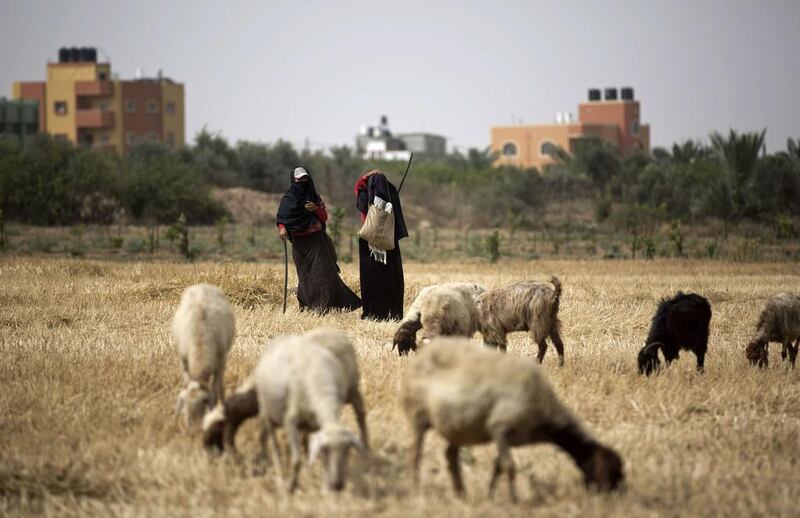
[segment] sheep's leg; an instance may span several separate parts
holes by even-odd
[[[537,342],[539,351],[538,349],[537,360],[539,364],[543,363],[543,361],[548,345],[545,339],[543,339]]]
[[[260,450],[256,458],[256,462],[260,464],[262,462],[268,465],[271,464],[270,453],[269,455],[268,446],[269,436],[274,434],[271,424],[266,416],[261,416],[261,430],[259,436]],[[233,444],[233,440],[231,437],[231,444]]]
[[[705,352],[696,352],[697,370],[698,372],[703,373],[704,371],[704,362]]]
[[[550,334],[551,341],[552,340],[556,350],[559,357],[559,366],[564,366],[564,346],[558,330],[554,328]]]
[[[294,492],[298,485],[299,472],[302,464],[301,434],[298,428],[297,421],[293,418],[288,418],[285,427],[290,449],[291,467],[291,473],[289,487],[289,492]]]
[[[448,468],[450,473],[455,493],[456,493],[458,497],[462,497],[465,495],[465,491],[461,474],[459,458],[459,446],[450,443],[447,447],[445,453],[448,464]]]
[[[213,391],[214,399],[211,404],[212,408],[218,403],[224,401],[224,394],[223,377],[222,373],[225,366],[221,366],[214,374]]]
[[[365,449],[370,450],[368,432],[366,421],[366,412],[364,402],[359,390],[355,389],[351,398],[351,401],[356,417],[362,442]]]
[[[418,486],[420,477],[420,467],[423,449],[424,437],[428,427],[420,423],[415,423],[414,428],[413,457],[412,455],[412,472],[414,484]]]
[[[498,450],[498,455],[494,467],[489,489],[489,497],[493,498],[498,478],[504,472],[508,475],[509,487],[510,496],[513,502],[517,502],[517,497],[515,487],[515,467],[513,459],[510,452],[510,447],[504,433],[497,435],[495,440]]]
[[[784,346],[784,350],[792,368],[795,366],[796,359],[798,351],[798,344],[792,345],[791,342],[787,342]]]

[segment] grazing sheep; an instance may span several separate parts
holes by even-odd
[[[508,475],[511,498],[516,501],[514,464],[510,451],[511,447],[546,442],[556,444],[571,456],[583,474],[586,484],[605,491],[617,488],[624,478],[622,461],[615,451],[598,443],[556,396],[538,365],[527,359],[503,354],[478,346],[467,338],[443,337],[432,340],[408,366],[402,389],[402,404],[414,430],[413,467],[414,480],[418,482],[424,435],[432,427],[447,441],[446,456],[454,489],[460,497],[465,493],[459,463],[459,447],[494,442],[499,450],[489,486],[489,496],[493,495],[499,475]]]
[[[254,377],[251,375],[242,382],[233,394],[217,404],[214,408],[205,415],[202,425],[202,441],[207,450],[222,452],[225,448],[235,452],[235,436],[240,426],[248,419],[258,415],[258,402]]]
[[[537,359],[541,364],[547,349],[546,339],[549,335],[553,342],[559,357],[559,364],[564,365],[563,343],[560,336],[560,323],[558,315],[561,291],[561,284],[559,279],[553,275],[550,282],[552,287],[546,283],[530,281],[515,283],[503,288],[489,291],[478,297],[477,302],[479,317],[479,329],[486,344],[505,351],[507,346],[506,337],[507,333],[517,331],[528,331],[531,339],[539,348]]]
[[[712,314],[709,302],[699,294],[678,292],[672,299],[662,299],[652,320],[650,329],[645,345],[638,354],[638,362],[639,372],[649,375],[661,366],[657,351],[661,350],[667,364],[678,358],[680,349],[693,351],[697,360],[697,370],[702,372],[704,368],[704,359],[707,349],[709,330],[709,324]]]
[[[768,342],[777,342],[782,344],[782,350],[781,355],[784,360],[788,358],[792,367],[794,368],[800,342],[800,295],[792,293],[784,292],[770,297],[764,304],[755,333],[746,350],[746,356],[754,364],[765,368],[768,364]],[[796,342],[793,346],[792,341]]]
[[[224,394],[223,380],[227,354],[234,340],[235,324],[233,310],[224,292],[217,287],[205,284],[199,284],[189,287],[184,291],[172,322],[172,329],[176,348],[180,356],[183,375],[187,386],[178,396],[176,407],[176,416],[186,411],[185,422],[188,427],[193,427],[199,423],[207,409],[212,408],[216,401],[222,401]],[[213,375],[213,388],[211,379]]]
[[[329,489],[337,491],[345,486],[347,460],[351,446],[362,450],[369,447],[364,403],[359,390],[359,376],[354,349],[346,334],[336,330],[319,329],[300,336],[288,336],[272,340],[255,370],[255,381],[259,415],[262,425],[262,445],[266,452],[266,442],[275,427],[284,427],[290,448],[292,470],[289,487],[291,492],[296,489],[301,462],[301,446],[305,435],[312,433],[309,443],[309,463],[320,457],[324,465],[325,483]],[[361,435],[361,441],[340,422],[340,409],[346,403],[353,405]]]
[[[413,302],[396,332],[393,341],[393,348],[397,346],[398,352],[401,356],[412,350],[416,350],[416,334],[419,329],[425,328],[425,336],[429,338],[438,335],[461,335],[470,336],[475,333],[476,315],[474,308],[474,301],[478,296],[487,291],[487,287],[473,283],[449,283],[438,285],[429,286],[422,289]]]

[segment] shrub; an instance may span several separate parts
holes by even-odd
[[[489,259],[491,263],[496,263],[500,256],[500,235],[498,230],[494,230],[485,240],[485,248]]]

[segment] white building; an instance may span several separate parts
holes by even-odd
[[[362,126],[356,139],[356,148],[365,160],[392,160],[407,161],[412,153],[431,158],[440,158],[446,155],[446,139],[438,135],[419,132],[393,135],[388,126],[388,119],[385,115],[380,118],[380,124],[376,126]]]

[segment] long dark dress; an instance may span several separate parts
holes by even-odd
[[[359,298],[342,280],[339,276],[334,245],[330,239],[323,230],[306,236],[292,236],[292,257],[296,267],[299,281],[297,296],[301,310],[310,309],[323,313],[331,309],[354,310],[361,306],[361,302]]]
[[[387,252],[386,265],[371,257],[368,242],[359,238],[359,260],[362,307],[362,319],[399,320],[403,315],[404,289],[404,277],[399,240],[408,236],[397,189],[381,173],[370,177],[367,182],[359,181],[363,188],[356,187],[358,209],[362,214],[366,213],[376,194],[383,199],[392,202],[395,219],[395,248]]]
[[[335,249],[331,240],[325,231],[325,222],[327,215],[321,198],[316,192],[310,176],[306,182],[300,183],[292,182],[289,189],[281,201],[276,219],[278,226],[286,228],[292,245],[292,256],[297,272],[299,282],[297,296],[301,310],[308,309],[323,313],[333,309],[353,310],[361,306],[360,298],[340,279]],[[321,206],[314,212],[309,212],[303,207],[308,200]]]

